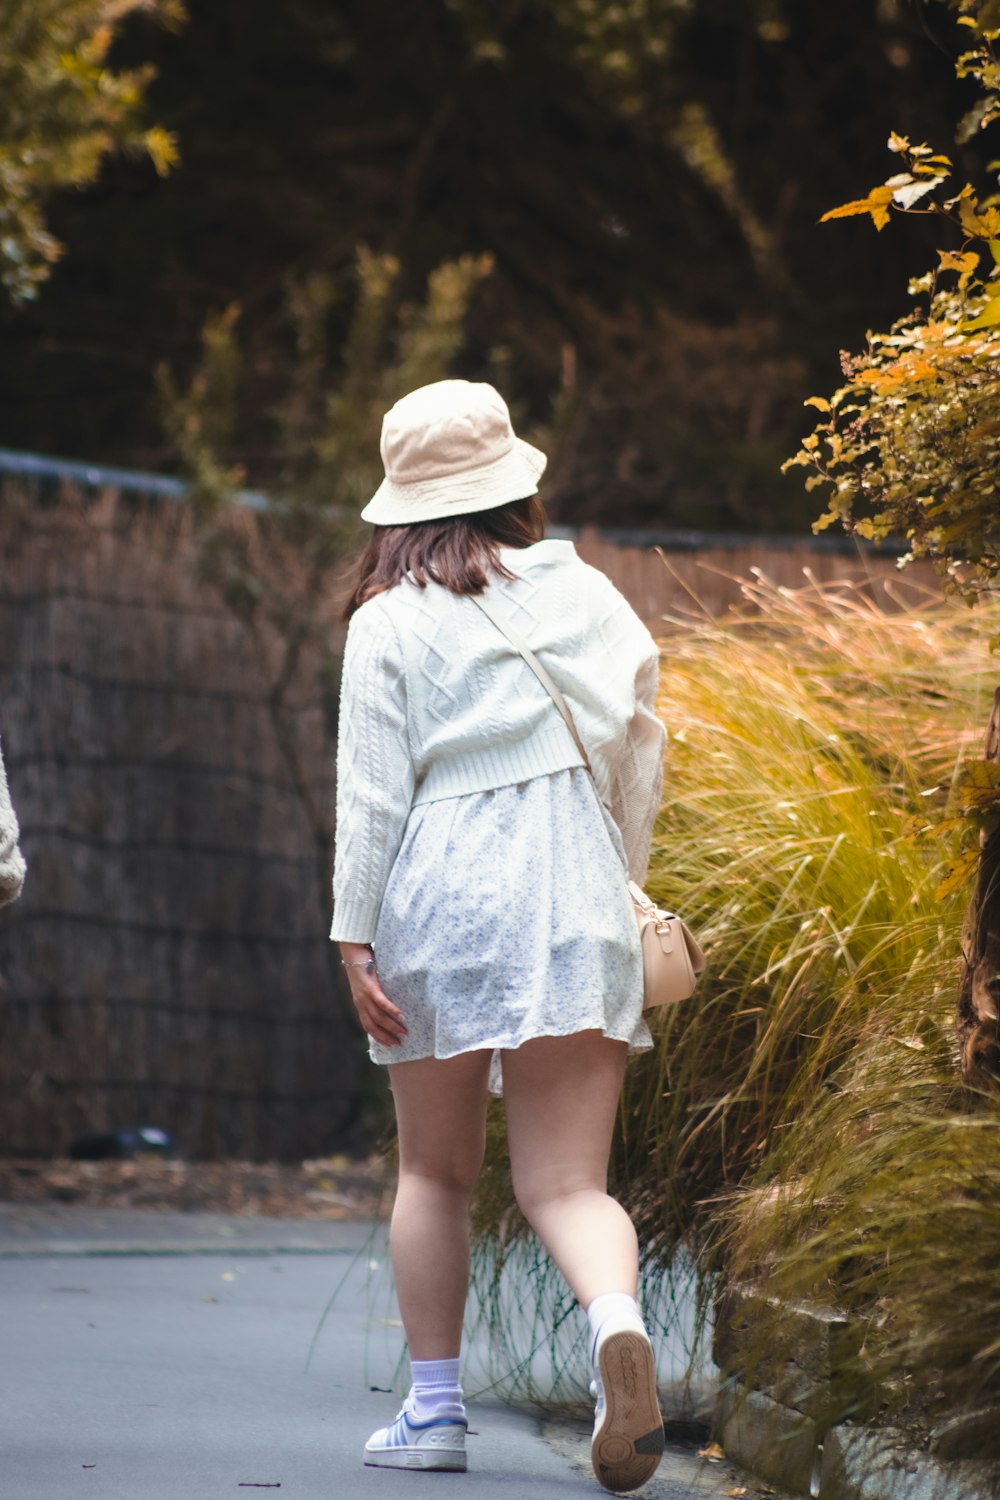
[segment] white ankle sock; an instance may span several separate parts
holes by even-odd
[[[426,1421],[441,1417],[465,1417],[463,1393],[459,1378],[460,1358],[429,1361],[411,1361],[413,1415],[420,1421]]]
[[[588,1306],[587,1313],[591,1334],[591,1348],[593,1352],[601,1326],[610,1316],[645,1332],[645,1326],[637,1302],[631,1295],[621,1292],[610,1292],[598,1296]]]

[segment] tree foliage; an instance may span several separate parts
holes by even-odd
[[[291,644],[297,643],[317,628],[317,600],[326,595],[344,554],[366,529],[357,515],[382,480],[379,446],[382,415],[406,390],[445,377],[464,338],[466,314],[475,289],[492,271],[490,258],[467,256],[434,269],[421,299],[398,301],[399,261],[361,246],[350,275],[339,279],[315,273],[285,282],[284,327],[297,352],[288,383],[275,392],[269,412],[274,476],[263,526],[276,528],[302,550],[308,580],[296,579],[293,587],[256,552],[252,557],[232,501],[248,476],[244,464],[232,461],[250,373],[240,325],[243,308],[233,302],[205,321],[198,364],[184,385],[164,361],[155,372],[161,409],[189,480],[205,569],[230,605],[248,619],[261,609]],[[332,377],[329,343],[338,326],[332,314],[347,304],[343,352]]]
[[[399,261],[392,301],[418,303],[436,266],[489,253],[495,269],[469,308],[468,333],[452,373],[498,378],[551,452],[545,497],[554,520],[641,526],[799,527],[804,513],[800,487],[778,471],[804,427],[800,398],[831,383],[831,349],[889,321],[915,242],[931,244],[919,217],[878,258],[848,226],[836,257],[823,256],[818,214],[878,171],[880,145],[892,123],[916,140],[948,128],[957,85],[911,0],[842,0],[835,6],[799,6],[792,0],[590,0],[410,1],[404,20],[393,0],[298,0],[286,7],[255,0],[211,0],[177,33],[150,24],[139,6],[119,29],[110,55],[117,70],[155,63],[148,107],[178,141],[184,168],[161,178],[146,159],[109,158],[97,182],[52,199],[49,229],[71,247],[35,306],[0,309],[0,443],[160,470],[181,465],[172,429],[162,430],[153,369],[165,360],[185,381],[200,364],[205,321],[237,302],[245,371],[226,468],[241,463],[255,488],[281,487],[282,439],[275,433],[275,393],[293,386],[299,353],[286,319],[285,282],[327,277],[348,288],[359,243]],[[322,384],[340,381],[351,299],[331,307]]]
[[[96,179],[106,156],[116,150],[148,157],[162,176],[178,161],[176,136],[162,127],[143,125],[146,89],[157,71],[151,64],[117,71],[108,64],[108,54],[119,25],[137,10],[153,15],[165,26],[176,31],[187,18],[182,0],[5,0],[0,7],[0,282],[15,303],[33,300],[65,247],[47,228],[46,206],[58,189],[85,187]]]
[[[216,589],[256,649],[270,685],[266,706],[289,774],[313,823],[327,870],[330,810],[314,798],[303,767],[299,705],[288,696],[302,677],[295,671],[305,648],[316,647],[320,689],[331,735],[336,733],[342,641],[332,624],[332,598],[346,554],[368,528],[357,513],[380,482],[379,437],[383,411],[410,388],[446,376],[463,338],[469,300],[492,269],[488,257],[468,257],[436,267],[420,299],[399,299],[400,263],[391,256],[360,249],[350,275],[338,278],[318,273],[286,278],[282,308],[282,333],[295,349],[291,379],[275,389],[268,414],[275,476],[264,512],[253,518],[236,502],[235,490],[248,477],[242,463],[232,461],[251,372],[241,304],[232,302],[206,319],[194,372],[179,378],[165,361],[155,371],[160,409],[191,485],[192,516],[201,576]],[[346,347],[335,365],[328,345],[336,336]]]
[[[816,531],[839,521],[852,534],[877,540],[901,534],[909,540],[909,557],[931,557],[971,602],[997,585],[1000,561],[1000,191],[984,192],[967,182],[956,192],[948,187],[953,169],[951,158],[893,132],[888,143],[902,168],[865,196],[826,212],[825,220],[868,214],[879,232],[894,214],[927,216],[954,231],[958,246],[939,249],[935,268],[910,282],[911,295],[925,299],[883,333],[869,333],[865,351],[842,357],[846,382],[829,398],[809,398],[823,417],[787,465],[809,469],[807,489],[829,488],[827,511],[813,524]],[[962,124],[960,135],[982,130],[1000,116],[1000,0],[958,0],[959,24],[971,31],[973,45],[957,59],[958,73],[977,80],[981,96]],[[993,161],[989,172],[1000,172],[1000,161]]]

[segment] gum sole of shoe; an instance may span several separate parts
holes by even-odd
[[[604,1418],[593,1439],[591,1453],[595,1475],[605,1488],[620,1493],[637,1488],[650,1479],[658,1467],[664,1446],[663,1421],[658,1402],[654,1364],[649,1343],[638,1334],[623,1331],[609,1336],[600,1349],[598,1360],[605,1399]]]
[[[400,1448],[365,1453],[364,1464],[368,1466],[405,1469],[467,1472],[467,1457],[465,1453],[448,1453],[425,1449],[406,1449]]]

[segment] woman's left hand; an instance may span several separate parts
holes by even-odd
[[[384,994],[376,972],[368,973],[364,965],[374,957],[368,945],[342,943],[340,947],[358,1017],[366,1033],[380,1044],[391,1047],[399,1046],[407,1031],[401,1010]]]

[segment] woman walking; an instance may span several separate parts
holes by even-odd
[[[643,883],[661,787],[665,732],[654,711],[659,656],[651,635],[607,577],[581,560],[570,541],[543,538],[544,516],[536,495],[546,456],[514,435],[507,406],[490,385],[448,379],[409,393],[384,417],[381,446],[386,478],[362,513],[375,529],[354,573],[348,603],[337,756],[337,826],[332,927],[374,1062],[387,1065],[398,1127],[400,1177],[389,1233],[394,1278],[411,1361],[412,1387],[396,1420],[368,1439],[363,1462],[389,1468],[466,1469],[466,1421],[460,1375],[460,1346],[469,1276],[468,1205],[483,1160],[487,1094],[503,1096],[514,1189],[519,1206],[587,1314],[597,1398],[592,1456],[597,1479],[613,1492],[634,1489],[654,1473],[664,1444],[651,1345],[637,1305],[638,1249],[632,1221],[605,1189],[612,1135],[627,1056],[653,1044],[642,1014],[642,959],[627,878]],[[566,698],[594,775],[547,691],[478,600],[525,638]]]

